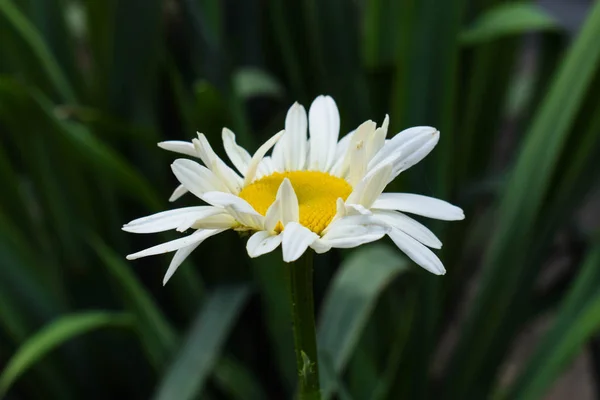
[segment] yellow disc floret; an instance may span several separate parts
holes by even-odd
[[[352,191],[352,186],[343,179],[318,171],[294,171],[281,173],[277,172],[261,178],[242,189],[238,196],[249,202],[259,214],[265,215],[269,207],[274,201],[280,185],[285,178],[289,179],[298,199],[299,209],[299,223],[319,235],[336,215],[336,202],[338,198],[346,199]]]

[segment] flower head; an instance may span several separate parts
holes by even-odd
[[[350,248],[380,239],[387,234],[400,249],[419,265],[436,274],[444,274],[445,270],[440,260],[428,247],[439,249],[443,245],[430,230],[404,213],[409,213],[442,220],[459,220],[465,217],[461,209],[444,201],[416,194],[398,193],[382,193],[389,182],[425,157],[439,141],[439,131],[430,127],[413,127],[400,132],[391,139],[386,139],[389,119],[386,115],[381,128],[371,121],[367,121],[338,141],[340,122],[337,106],[331,97],[319,96],[314,100],[307,115],[303,106],[297,103],[291,106],[285,119],[285,129],[269,139],[252,156],[237,144],[234,133],[225,128],[222,133],[224,148],[231,162],[238,172],[229,167],[213,150],[203,133],[191,142],[171,141],[159,143],[160,148],[199,158],[204,165],[189,159],[177,159],[171,167],[180,184],[169,200],[173,202],[188,191],[209,205],[174,209],[131,221],[122,228],[126,231],[136,233],[151,233],[175,229],[182,232],[192,229],[193,234],[126,256],[131,259],[168,252],[176,251],[164,279],[164,284],[187,256],[207,238],[229,229],[251,232],[246,248],[250,257],[256,257],[272,251],[281,245],[284,261],[290,262],[299,258],[309,247],[320,254],[334,248]],[[272,155],[266,155],[273,148]]]

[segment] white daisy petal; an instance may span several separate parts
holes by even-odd
[[[167,201],[172,202],[174,202],[175,201],[185,194],[189,192],[188,191],[183,185],[179,185],[174,191]]]
[[[333,164],[335,155],[337,142],[339,134],[340,120],[338,109],[333,99],[328,96],[319,96],[313,102],[309,111],[309,122],[310,138],[309,165],[310,169],[322,171],[328,171]]]
[[[185,260],[202,242],[198,242],[191,245],[181,248],[175,252],[175,254],[172,259],[163,279],[163,285],[164,287],[179,267]]]
[[[392,176],[390,180],[395,178],[399,174],[421,161],[424,157],[428,155],[437,144],[439,140],[439,132],[437,131],[424,137],[417,137],[404,145],[401,150],[402,157],[398,158],[394,165]]]
[[[399,229],[425,245],[432,248],[440,249],[442,246],[442,242],[426,227],[417,221],[400,212],[387,210],[378,210],[373,215],[394,228]]]
[[[278,144],[282,146],[285,170],[292,171],[303,169],[306,160],[307,146],[307,116],[304,107],[298,103],[294,103],[287,113],[285,123],[285,129],[286,133]]]
[[[342,198],[338,198],[336,202],[336,214],[328,226],[332,226],[333,222],[337,221],[339,219],[347,216],[356,215],[372,215],[372,211],[359,204],[346,204]],[[329,227],[328,227],[323,231],[326,232]]]
[[[173,172],[181,184],[189,191],[198,197],[201,198],[205,192],[216,191],[228,191],[227,187],[207,168],[191,160],[185,159],[176,159],[171,167]]]
[[[226,128],[223,128],[222,133],[222,138],[225,151],[232,163],[240,173],[244,176],[246,172],[251,159],[250,155],[243,147],[239,146],[236,142],[235,134],[230,130]]]
[[[372,212],[367,208],[359,204],[345,204],[345,207],[346,215],[372,215]]]
[[[395,210],[423,216],[436,219],[450,221],[464,219],[464,213],[461,209],[445,201],[430,197],[415,194],[403,193],[384,193],[373,203],[372,208],[376,209]]]
[[[282,233],[282,240],[283,258],[285,262],[293,262],[303,255],[306,250],[318,237],[318,235],[305,227],[296,222],[289,222]]]
[[[343,137],[338,143],[336,147],[336,151],[334,163],[330,169],[330,173],[335,176],[341,177],[346,176],[349,166],[348,148],[351,142],[352,138],[356,131],[352,131]]]
[[[332,247],[328,242],[318,238],[309,246],[318,254],[322,254],[330,250],[331,250]]]
[[[217,230],[199,230],[185,237],[181,238],[157,245],[147,249],[126,256],[127,260],[132,260],[143,257],[171,252],[190,245],[200,242],[213,235],[220,232]]]
[[[288,178],[285,178],[282,182],[278,190],[275,200],[280,202],[280,220],[284,227],[290,222],[299,222],[299,208],[297,196]]]
[[[377,167],[379,163],[393,154],[402,155],[398,159],[398,164],[404,166],[403,170],[407,169],[419,161],[431,151],[439,139],[439,132],[433,127],[422,126],[418,127],[413,127],[402,131],[395,135],[391,140],[387,140],[383,146],[371,160],[368,167],[369,170]],[[414,156],[415,151],[419,157]]]
[[[380,149],[384,146],[389,124],[389,117],[386,113],[382,126],[376,129],[371,140],[368,142],[367,151],[367,159],[371,160],[374,155],[378,153]]]
[[[219,192],[206,192],[201,199],[214,206],[225,208],[226,207],[233,207],[238,211],[254,215],[260,215],[247,201],[235,195],[229,193]]]
[[[381,239],[390,229],[379,221],[371,217],[362,215],[352,215],[340,219],[331,224],[327,232],[321,239],[321,244],[332,247],[341,248],[350,248]]]
[[[270,175],[276,171],[272,157],[268,156],[265,156],[261,161],[258,166],[256,175],[256,179],[261,177]]]
[[[198,231],[203,233],[204,238],[195,243],[177,250],[174,256],[171,261],[166,273],[163,279],[163,286],[166,284],[184,260],[208,237],[215,235],[224,231],[224,229],[217,230],[210,230]]]
[[[265,217],[260,214],[245,200],[235,195],[221,192],[208,192],[203,195],[202,199],[211,205],[224,208],[228,212],[239,222],[246,227],[258,230],[263,230]]]
[[[378,169],[370,171],[354,188],[352,192],[346,201],[347,204],[359,204],[367,208],[371,208],[372,205],[381,194],[389,181],[392,170],[392,166],[390,163],[381,165]]]
[[[282,241],[282,235],[272,235],[269,233],[264,231],[260,231],[253,234],[249,239],[246,246],[247,251],[249,256],[253,258],[257,257],[264,254],[268,253],[276,249]]]
[[[350,235],[333,239],[323,238],[320,240],[330,247],[335,248],[352,248],[379,240],[387,233],[385,227],[374,225],[367,226],[355,227],[349,231],[353,234]]]
[[[415,239],[398,229],[393,228],[388,234],[395,244],[401,250],[416,263],[425,269],[437,275],[442,275],[446,272],[442,263],[436,255],[432,251]]]
[[[194,229],[227,229],[236,227],[237,222],[233,216],[226,212],[227,211],[222,210],[222,212],[199,219],[194,222],[190,227]]]
[[[192,141],[199,156],[205,164],[222,182],[229,190],[232,193],[239,193],[242,186],[242,179],[235,171],[228,166],[223,161],[214,151],[203,133],[198,133],[198,138]]]
[[[348,149],[349,168],[348,181],[354,187],[365,175],[367,168],[368,159],[367,158],[367,148],[370,138],[375,131],[376,125],[373,121],[366,121],[357,128],[356,132],[353,136]]]
[[[247,172],[244,181],[244,186],[248,185],[254,180],[258,167],[258,166],[265,155],[277,142],[286,131],[280,131],[261,146],[259,148],[255,153],[252,158],[248,166]]]
[[[155,233],[175,229],[185,221],[194,220],[215,211],[215,208],[210,206],[199,206],[195,207],[189,207],[165,211],[141,218],[136,219],[123,226],[122,230],[133,233]]]
[[[165,141],[158,143],[158,147],[170,151],[190,156],[194,157],[198,157],[196,150],[191,142],[179,141]]]
[[[267,210],[265,217],[265,221],[264,228],[267,232],[273,233],[281,217],[281,201],[278,199],[276,199]]]

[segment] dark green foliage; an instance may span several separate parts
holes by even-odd
[[[493,0],[304,0],[296,2],[281,0],[0,0],[0,376],[0,397],[27,399],[133,398],[291,399],[297,382],[284,267],[280,252],[249,260],[241,237],[231,231],[209,239],[186,261],[165,288],[161,284],[170,256],[159,256],[128,263],[124,255],[172,238],[175,234],[129,235],[119,229],[126,221],[161,210],[196,203],[189,194],[173,205],[166,201],[177,184],[168,167],[176,156],[156,148],[158,140],[189,140],[203,131],[221,156],[221,127],[234,129],[239,143],[253,152],[265,138],[282,129],[286,110],[296,100],[308,107],[315,95],[332,94],[340,108],[343,134],[369,118],[380,122],[389,113],[392,135],[412,125],[435,125],[441,132],[440,144],[426,160],[400,176],[389,189],[441,197],[464,208],[466,221],[450,224],[430,224],[445,244],[439,254],[449,272],[438,278],[415,267],[387,241],[348,251],[333,251],[315,258],[315,301],[318,318],[319,371],[325,399],[541,399],[575,356],[600,332],[600,254],[596,224],[581,210],[597,190],[600,173],[600,2],[592,3],[578,34],[569,37],[558,20],[533,3]],[[556,316],[528,359],[518,360],[518,373],[508,382],[500,378],[510,350],[520,332],[542,314]],[[566,236],[569,268],[548,284],[549,266]]]

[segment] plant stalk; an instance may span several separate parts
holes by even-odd
[[[289,264],[288,273],[288,286],[290,297],[291,311],[298,378],[298,400],[321,400],[320,392],[315,322],[313,291],[313,253],[309,249],[301,258],[294,262]]]

